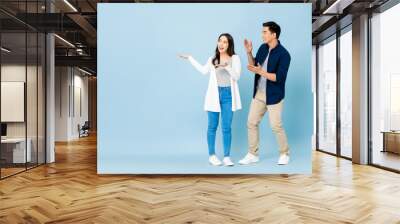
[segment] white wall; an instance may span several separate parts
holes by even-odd
[[[67,141],[79,138],[78,128],[78,124],[83,125],[84,122],[88,120],[88,77],[78,70],[78,69],[70,67],[56,67],[55,99],[55,121],[56,125],[55,138],[56,141]],[[79,105],[81,105],[81,112],[80,114]]]
[[[22,82],[26,83],[26,108],[23,106],[22,110],[23,114],[26,110],[27,120],[23,122],[7,122],[7,138],[23,138],[26,134],[30,142],[30,146],[32,153],[32,161],[36,162],[36,158],[38,158],[40,163],[44,163],[45,137],[44,139],[45,131],[44,102],[45,98],[44,76],[41,66],[34,66],[22,64],[12,63],[14,64],[3,64],[1,67],[1,82]],[[9,108],[0,108],[3,112]]]
[[[10,64],[6,65],[2,65],[1,68],[1,81],[18,81],[25,82],[26,70],[25,64],[23,65],[13,64]],[[9,122],[11,123],[7,123],[7,136],[10,137],[24,137],[25,135],[25,123],[23,122]],[[30,74],[29,70],[33,70],[31,66],[28,66],[28,74]],[[0,109],[4,110],[7,108],[2,108]]]
[[[68,122],[69,111],[68,113],[69,104],[68,102],[69,98],[68,94],[69,90],[68,90],[70,82],[69,72],[69,68],[65,67],[56,67],[55,70],[55,141],[64,141],[68,140],[68,131],[69,127]]]
[[[1,81],[5,82],[10,81],[26,82],[25,77],[26,79],[26,68],[27,70],[28,80],[30,86],[36,86],[36,81],[31,77],[32,75],[36,77],[36,66],[29,66],[25,67],[25,65],[11,64],[1,65]],[[28,138],[29,134],[36,130],[36,121],[37,117],[36,113],[32,113],[32,111],[36,111],[36,88],[27,88],[27,107],[28,125]],[[7,122],[7,137],[25,137],[25,122]],[[2,110],[6,110],[6,108],[2,108]],[[34,121],[34,124],[30,123]]]
[[[73,97],[75,101],[74,108],[72,108],[72,112],[71,127],[72,127],[71,134],[74,138],[78,138],[79,136],[78,130],[77,128],[78,124],[83,125],[85,121],[88,121],[88,77],[86,76],[82,76],[80,75],[84,73],[79,73],[79,75],[74,75],[74,87],[75,92],[74,93],[74,97]],[[80,94],[80,98],[79,100],[79,96]],[[76,69],[75,72],[77,71]],[[80,105],[79,103],[80,100]]]

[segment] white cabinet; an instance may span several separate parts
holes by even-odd
[[[15,163],[20,163],[31,162],[32,160],[32,155],[31,150],[32,146],[32,142],[30,138],[27,138],[27,143],[26,152],[25,149],[25,138],[6,138],[8,139],[3,139],[1,140],[1,144],[6,144],[10,146],[8,147],[12,147],[12,162]],[[26,161],[24,160],[27,159]]]

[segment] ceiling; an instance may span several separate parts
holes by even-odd
[[[21,38],[22,34],[17,34],[27,28],[31,31],[48,32],[54,32],[59,36],[55,38],[56,50],[56,65],[81,66],[96,73],[97,19],[97,3],[124,3],[153,2],[157,3],[184,2],[217,2],[246,3],[250,2],[257,3],[312,3],[312,8],[313,38],[314,42],[328,33],[329,28],[335,25],[338,20],[347,17],[355,16],[360,13],[378,7],[389,0],[268,0],[264,1],[256,0],[247,1],[243,0],[219,1],[207,0],[198,1],[194,0],[190,1],[142,0],[54,0],[47,0],[47,8],[46,5],[46,0],[1,0],[0,5],[0,21],[2,33],[6,33],[5,38],[10,38],[6,41],[14,42],[13,47],[18,49],[18,45],[23,46]]]

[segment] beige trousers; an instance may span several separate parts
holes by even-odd
[[[280,154],[289,154],[289,148],[285,131],[282,125],[282,121],[281,117],[283,109],[283,100],[276,104],[272,105],[266,105],[266,96],[265,92],[257,91],[255,98],[252,99],[247,123],[248,130],[248,134],[249,152],[257,156],[259,149],[259,125],[264,115],[268,110],[269,114],[269,118],[270,124],[272,129],[275,134],[279,146]]]

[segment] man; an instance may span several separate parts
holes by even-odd
[[[247,155],[238,163],[242,164],[249,164],[259,162],[259,125],[265,113],[269,111],[269,118],[271,127],[276,137],[279,146],[280,154],[278,162],[279,165],[286,165],[289,161],[289,147],[285,131],[282,124],[282,114],[285,91],[285,83],[291,58],[289,53],[280,43],[279,38],[281,31],[280,26],[274,22],[263,23],[262,37],[264,42],[259,48],[254,59],[252,52],[252,44],[250,40],[245,39],[244,43],[248,58],[249,65],[247,66],[249,71],[255,73],[253,96],[248,117],[248,137],[249,147]]]

